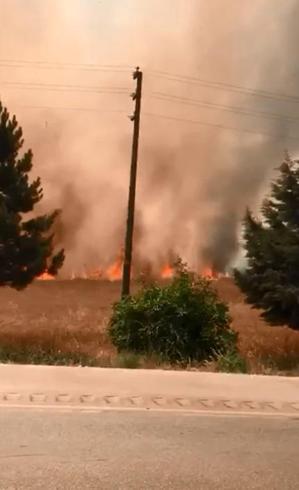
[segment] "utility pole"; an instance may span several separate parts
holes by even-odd
[[[132,147],[130,178],[128,202],[128,208],[124,258],[123,273],[122,288],[122,297],[127,297],[130,293],[131,272],[132,260],[133,240],[134,228],[135,206],[138,154],[139,141],[140,121],[141,107],[142,89],[143,75],[138,66],[133,74],[133,79],[137,82],[136,91],[131,96],[135,104],[135,110],[133,116],[129,117],[134,124]]]

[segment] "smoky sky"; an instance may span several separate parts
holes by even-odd
[[[137,196],[137,228],[135,248],[139,261],[159,266],[173,254],[179,255],[195,269],[210,264],[223,271],[240,257],[239,240],[242,216],[247,205],[256,211],[287,148],[296,157],[298,146],[299,73],[298,64],[299,37],[297,25],[299,6],[297,0],[252,0],[248,3],[236,0],[117,0],[1,0],[0,60],[0,97],[9,110],[15,113],[24,130],[26,145],[32,147],[34,154],[34,173],[41,176],[45,196],[41,209],[62,208],[56,237],[65,245],[67,256],[65,271],[79,271],[85,266],[107,265],[117,257],[123,244],[130,160],[132,125],[129,119],[133,106],[129,94],[135,89],[131,73],[137,64],[144,72]]]

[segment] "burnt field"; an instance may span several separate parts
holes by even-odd
[[[1,288],[0,293],[1,310],[0,315],[0,346],[9,346],[15,349],[38,349],[55,351],[65,353],[77,353],[97,357],[102,365],[109,365],[116,354],[106,334],[106,327],[113,302],[117,301],[120,295],[120,283],[116,282],[84,280],[72,281],[37,281],[24,291],[19,292],[6,288]],[[214,282],[221,298],[229,304],[233,328],[239,332],[239,347],[249,366],[251,372],[286,372],[299,373],[299,332],[283,327],[269,326],[261,319],[258,311],[245,304],[242,294],[230,279],[220,279]]]

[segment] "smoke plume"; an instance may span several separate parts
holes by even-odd
[[[144,72],[137,199],[137,224],[135,250],[139,261],[157,266],[168,260],[170,254],[178,254],[194,268],[212,265],[222,272],[238,259],[241,220],[247,205],[256,208],[287,147],[293,155],[297,150],[299,72],[297,68],[299,6],[297,0],[274,2],[267,0],[212,0],[42,0],[1,0],[0,60],[0,97],[11,112],[15,112],[24,130],[26,145],[33,148],[35,159],[34,172],[42,178],[45,197],[41,209],[61,208],[63,212],[56,236],[65,245],[67,256],[65,272],[79,272],[86,267],[108,266],[118,255],[124,239],[132,130],[132,124],[127,116],[133,110],[129,95],[134,88],[131,72],[137,64]]]

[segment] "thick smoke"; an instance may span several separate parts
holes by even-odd
[[[299,12],[298,0],[275,2],[267,0],[212,0],[43,0],[1,0],[0,63],[1,100],[16,114],[25,131],[26,144],[32,146],[35,154],[35,170],[42,178],[45,194],[43,208],[62,208],[63,213],[57,229],[57,239],[64,243],[67,253],[66,272],[81,272],[84,268],[110,264],[118,255],[123,242],[131,145],[132,125],[127,117],[133,108],[128,94],[134,87],[130,69],[139,64],[144,71],[144,88],[138,181],[136,251],[139,262],[157,266],[168,259],[170,253],[178,254],[194,268],[209,264],[221,271],[237,260],[241,218],[248,204],[256,209],[275,168],[279,165],[284,149],[296,152],[298,122],[276,117],[269,118],[253,112],[269,112],[296,117],[299,99],[271,96],[269,92],[296,95],[299,84],[297,65],[298,33],[296,22]],[[213,108],[152,97],[157,92],[218,105]],[[187,76],[231,86],[182,82],[158,75],[160,71],[182,77]],[[115,73],[110,69],[96,70],[93,65],[122,65]],[[260,96],[245,93],[237,86],[264,91]],[[56,84],[56,91],[45,91],[45,84]],[[51,67],[29,63],[33,61],[51,62]],[[220,109],[219,105],[240,108],[234,111]],[[83,86],[98,88],[99,92],[82,90]],[[63,91],[60,85],[67,85],[69,90]]]

